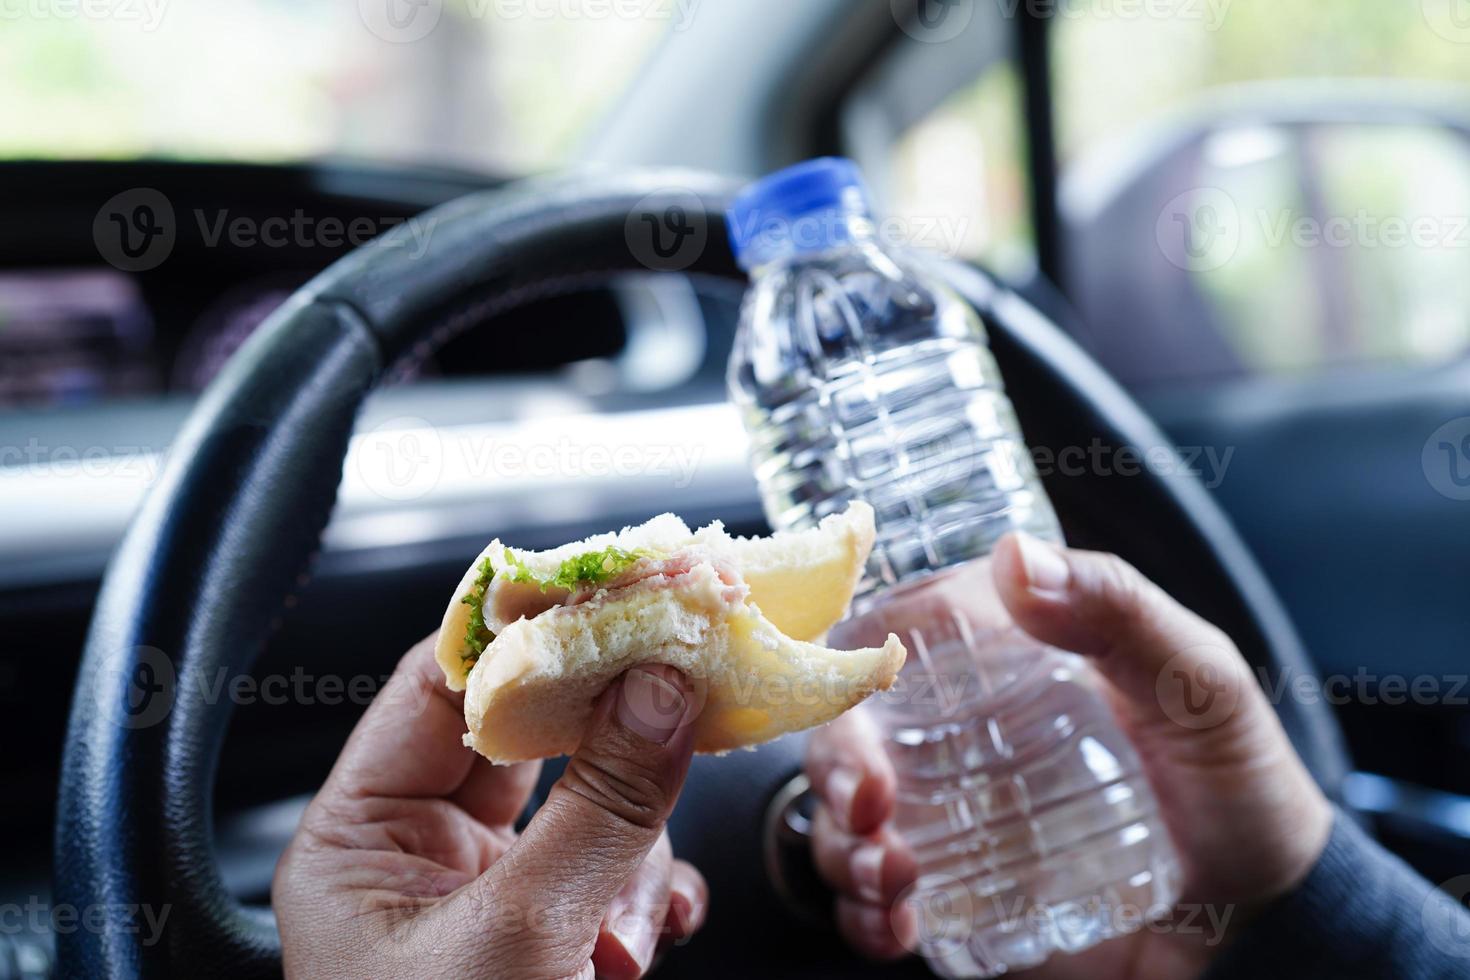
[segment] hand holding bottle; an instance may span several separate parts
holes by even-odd
[[[1063,549],[1027,536],[1011,535],[999,544],[991,560],[996,591],[1015,624],[1041,642],[1085,655],[1097,668],[1119,725],[1135,746],[1179,856],[1183,882],[1177,907],[1201,922],[1211,920],[1228,932],[1246,924],[1256,910],[1299,883],[1317,860],[1331,831],[1332,809],[1293,750],[1277,717],[1231,641],[1114,556]],[[855,713],[818,732],[811,740],[807,767],[820,801],[813,834],[817,867],[838,892],[838,926],[857,949],[878,958],[897,958],[916,947],[917,925],[912,907],[893,906],[915,877],[913,855],[891,827],[897,780],[871,722]],[[1045,977],[1129,977],[1147,963],[1150,977],[1197,976],[1222,944],[1217,929],[1164,927],[1140,930],[1125,940],[1099,945],[1075,956],[1052,958],[1042,970]]]

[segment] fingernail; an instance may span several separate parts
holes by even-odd
[[[645,910],[627,906],[619,908],[616,902],[609,910],[609,930],[628,956],[636,965],[636,975],[645,972],[651,964],[657,944],[657,934]]]
[[[670,914],[673,918],[674,933],[676,937],[675,944],[682,945],[703,925],[708,906],[707,890],[698,874],[687,866],[676,862],[670,884]]]
[[[686,702],[681,691],[662,677],[644,668],[635,668],[624,676],[617,707],[617,718],[622,725],[645,739],[660,745],[666,744],[676,732],[685,712]]]
[[[893,945],[891,917],[890,909],[866,904],[857,907],[856,914],[857,925],[868,938],[869,948],[888,958],[892,958],[894,954],[888,950]]]
[[[1070,571],[1066,561],[1053,545],[1025,533],[1019,533],[1016,538],[1028,586],[1032,591],[1057,593],[1065,591],[1070,577]]]
[[[696,895],[676,887],[670,893],[670,913],[675,919],[675,923],[683,937],[675,943],[682,944],[701,926],[703,917],[701,903]]]
[[[842,827],[849,827],[852,805],[862,778],[861,773],[847,767],[839,766],[830,772],[827,783],[827,792],[828,802]]]
[[[851,855],[851,869],[852,879],[859,898],[866,902],[877,904],[882,902],[882,871],[885,854],[883,847],[876,843],[864,843],[856,848]]]

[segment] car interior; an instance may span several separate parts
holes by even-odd
[[[1470,673],[1463,658],[1470,566],[1470,136],[1470,24],[1453,4],[1244,0],[1170,4],[980,0],[652,0],[633,17],[589,3],[438,3],[318,3],[38,5],[0,31],[0,70],[12,95],[0,109],[0,654],[6,853],[0,872],[0,976],[280,974],[280,950],[268,904],[274,864],[356,720],[405,650],[437,626],[449,588],[490,538],[541,549],[669,512],[744,534],[769,533],[725,375],[746,283],[725,242],[723,208],[746,179],[813,156],[842,155],[859,163],[904,244],[933,254],[946,279],[979,313],[1070,543],[1116,552],[1233,636],[1310,770],[1331,798],[1433,883],[1454,879],[1470,861]],[[830,931],[786,789],[801,768],[802,739],[792,736],[750,752],[696,760],[669,833],[706,875],[718,910],[701,936],[663,961],[656,976],[926,976],[923,963],[865,963]],[[58,926],[44,911],[57,900],[173,905],[171,941],[145,950]],[[1168,449],[1170,465],[1122,470],[1069,464],[1065,447]],[[171,688],[167,717],[119,716],[108,698],[138,682]],[[663,248],[672,215],[698,247]],[[637,468],[590,449],[636,447]]]

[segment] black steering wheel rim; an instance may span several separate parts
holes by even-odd
[[[531,181],[453,202],[427,214],[429,248],[419,254],[404,227],[353,253],[303,288],[241,350],[200,400],[108,569],[80,666],[63,767],[56,840],[56,901],[170,909],[162,941],[148,946],[140,934],[78,930],[57,938],[63,974],[117,977],[149,972],[278,975],[279,942],[269,910],[243,907],[225,890],[212,852],[211,794],[230,704],[204,696],[219,673],[248,673],[289,597],[305,578],[330,514],[357,410],[384,375],[501,309],[628,271],[665,270],[743,280],[725,242],[722,207],[736,185],[705,173],[659,171]],[[1048,487],[1074,540],[1122,552],[1187,603],[1231,632],[1255,667],[1269,671],[1310,670],[1281,606],[1228,523],[1197,482],[1181,471],[1079,486],[1048,479]],[[1084,434],[1118,445],[1168,445],[1146,417],[1068,338],[1024,302],[973,269],[951,263],[949,278],[989,321],[993,345],[1033,445],[1071,445]],[[799,760],[799,741],[787,740],[704,779],[697,764],[685,801],[707,813],[733,790],[759,807]],[[1347,764],[1339,736],[1324,704],[1280,705],[1288,732],[1320,782],[1333,794]],[[676,816],[674,844],[699,862],[699,827]],[[1044,399],[1061,404],[1056,414],[1026,410]]]

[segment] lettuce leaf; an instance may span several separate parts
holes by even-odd
[[[604,549],[586,552],[563,561],[551,576],[539,576],[507,547],[504,553],[504,568],[501,574],[506,581],[536,585],[543,592],[552,587],[573,591],[585,586],[602,584],[620,574],[640,559],[653,556],[652,552],[641,549],[630,551],[612,546]],[[488,556],[480,564],[475,582],[460,601],[472,608],[464,639],[465,650],[461,655],[469,670],[496,636],[485,624],[483,609],[486,592],[495,574]]]
[[[494,639],[494,634],[487,626],[484,619],[483,608],[486,591],[495,572],[488,557],[481,561],[476,579],[469,591],[460,601],[469,606],[471,610],[465,633],[465,651],[461,654],[462,660],[467,661],[467,670],[473,667],[484,650]]]

